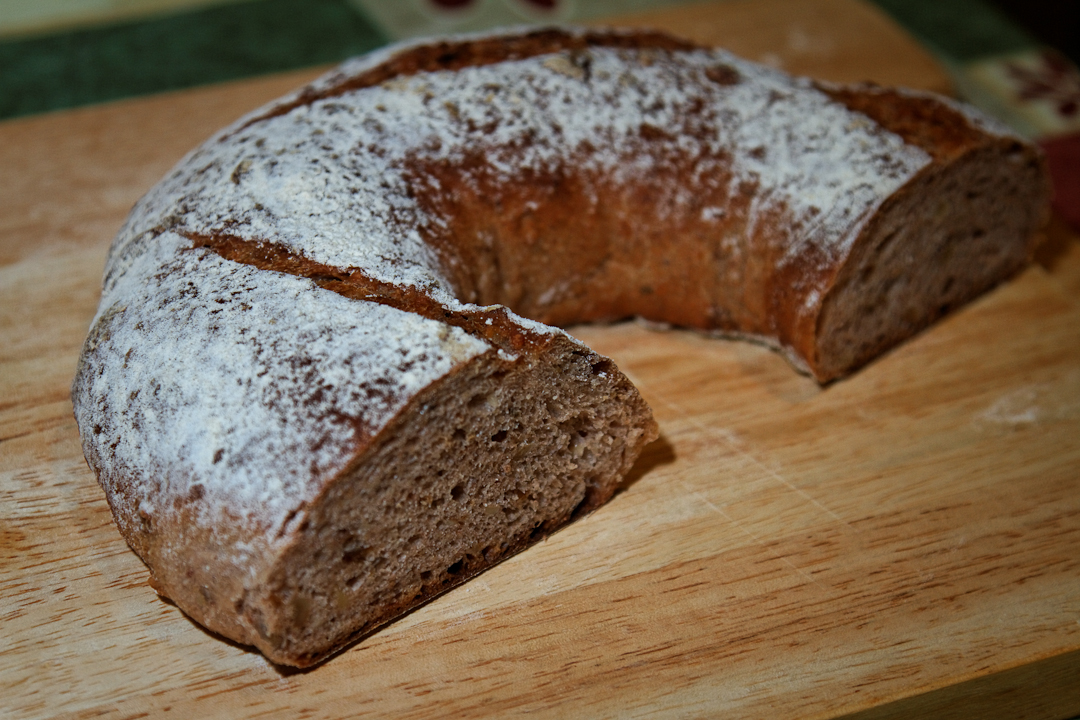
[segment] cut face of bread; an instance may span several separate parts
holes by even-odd
[[[1032,230],[1043,221],[1045,186],[1042,164],[1028,149],[1014,142],[1001,142],[969,153],[919,177],[881,209],[843,267],[823,306],[818,321],[815,374],[826,380],[841,376],[853,367],[859,367],[1022,269],[1027,264],[1032,250]],[[1019,202],[1002,202],[1005,196]]]
[[[1021,268],[1046,209],[1048,185],[1038,149],[944,98],[879,88],[825,86],[655,33],[543,28],[529,32],[411,43],[360,58],[228,127],[189,155],[136,205],[109,252],[99,310],[85,344],[71,394],[86,456],[105,492],[122,535],[149,566],[154,587],[203,625],[286,664],[307,666],[608,500],[657,428],[648,407],[617,367],[553,325],[635,318],[765,341],[823,383],[842,377]]]
[[[643,446],[656,436],[643,401],[609,361],[569,343],[556,343],[527,363],[506,362],[493,353],[463,368],[414,401],[384,437],[359,458],[307,508],[294,539],[258,590],[245,594],[242,615],[255,631],[254,643],[271,659],[307,664],[351,638],[364,633],[528,545],[609,499]]]

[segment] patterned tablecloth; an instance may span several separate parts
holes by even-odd
[[[582,21],[686,2],[681,0],[340,0],[3,0],[0,4],[0,119],[336,61],[404,37],[476,30],[510,24]],[[1042,144],[1055,182],[1055,210],[1080,230],[1080,72],[1066,56],[1038,43],[983,0],[873,0],[934,52],[949,70],[960,95]]]

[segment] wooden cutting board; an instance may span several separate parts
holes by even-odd
[[[792,371],[779,356],[756,346],[625,324],[574,330],[587,343],[616,359],[656,410],[663,437],[648,449],[626,490],[593,515],[422,608],[309,673],[283,672],[253,653],[206,633],[146,587],[147,571],[123,543],[82,455],[67,393],[81,342],[95,307],[106,248],[128,209],[185,151],[223,124],[315,74],[304,72],[0,123],[0,716],[247,717],[287,713],[289,717],[677,716],[789,718],[884,717],[1063,717],[1080,712],[1080,242],[1055,224],[1035,266],[857,374],[825,389]],[[852,0],[772,0],[705,5],[651,15],[647,22],[729,45],[746,55],[832,79],[870,79],[944,89],[947,79],[928,56],[875,11]]]

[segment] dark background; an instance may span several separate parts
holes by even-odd
[[[1052,46],[1066,55],[1075,63],[1080,64],[1080,3],[1072,0],[1059,0],[1052,2],[1045,0],[991,0],[989,4],[995,6],[1012,21],[1046,44]]]

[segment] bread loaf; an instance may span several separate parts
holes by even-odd
[[[618,367],[555,326],[633,317],[767,342],[823,383],[843,376],[1023,267],[1046,208],[1047,180],[1036,149],[967,108],[930,95],[870,87],[838,87],[796,78],[657,33],[546,29],[398,45],[346,64],[307,87],[238,121],[194,151],[136,205],[110,250],[100,303],[71,392],[88,462],[96,472],[124,537],[150,568],[153,586],[201,624],[283,663],[305,667],[608,500],[657,428],[646,405]]]

